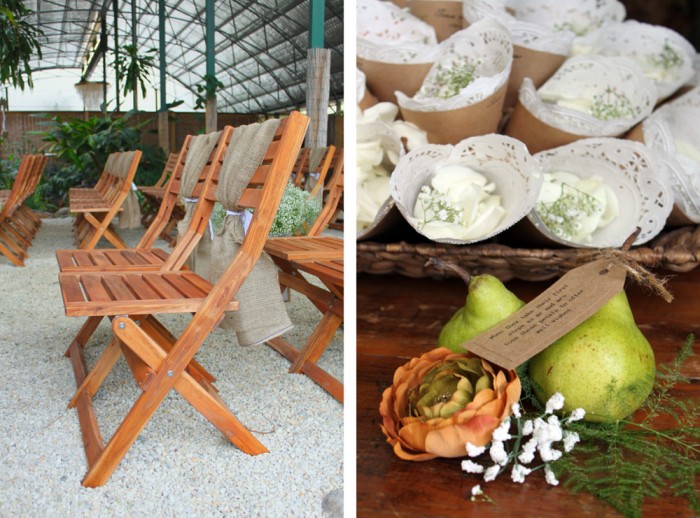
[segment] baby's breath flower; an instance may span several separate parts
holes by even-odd
[[[533,421],[529,419],[523,423],[522,430],[522,435],[524,436],[531,435],[533,432],[534,428]]]
[[[538,445],[538,451],[541,458],[545,463],[555,461],[559,459],[562,455],[562,452],[559,450],[553,449],[550,444]]]
[[[573,450],[574,446],[580,441],[580,437],[578,433],[575,432],[565,431],[563,436],[564,450],[567,453]]]
[[[568,422],[573,422],[581,420],[585,415],[586,411],[582,408],[578,408],[571,412],[570,416],[568,418]]]
[[[501,441],[494,440],[492,444],[489,453],[492,460],[497,464],[501,466],[505,466],[508,461],[508,455],[505,450],[504,443]]]
[[[484,480],[485,482],[489,482],[495,480],[495,479],[500,472],[501,467],[497,464],[494,465],[486,469],[484,473]]]
[[[478,496],[483,494],[483,492],[480,485],[478,484],[474,486],[473,486],[471,490],[472,497],[473,496]]]
[[[537,440],[533,438],[528,441],[522,446],[522,450],[518,458],[519,461],[524,464],[528,464],[534,460],[534,455],[537,448]]]
[[[519,419],[521,416],[520,406],[518,403],[514,403],[511,408],[513,415],[516,419]]]
[[[508,440],[512,438],[511,434],[509,433],[510,427],[510,420],[506,418],[501,424],[492,434],[492,441],[498,441],[503,442]]]
[[[532,470],[520,464],[515,464],[511,471],[511,478],[514,482],[518,483],[522,483],[525,481],[525,477],[530,474]]]
[[[564,396],[560,393],[556,391],[549,399],[546,404],[545,413],[548,414],[552,414],[554,411],[562,409],[564,404]]]
[[[466,449],[469,456],[470,457],[476,457],[482,454],[486,450],[486,446],[476,446],[469,442],[467,442],[466,445]]]
[[[546,464],[544,468],[545,478],[546,482],[551,485],[555,486],[559,484],[559,482],[554,473],[551,469],[549,465]]]
[[[469,473],[480,474],[484,472],[484,467],[470,460],[463,460],[461,466],[463,471]]]

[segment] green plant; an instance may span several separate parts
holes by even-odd
[[[6,159],[0,159],[0,189],[11,189],[19,167],[20,160],[12,155]]]
[[[0,84],[8,83],[24,91],[25,85],[33,88],[32,71],[28,61],[35,52],[39,58],[43,57],[37,37],[43,36],[43,32],[27,19],[34,12],[25,7],[21,1],[13,0],[4,0],[0,6]]]
[[[125,45],[120,48],[120,52],[115,58],[112,64],[115,68],[118,79],[123,82],[123,93],[126,95],[131,92],[136,92],[140,85],[142,96],[145,97],[147,92],[146,85],[151,84],[150,77],[151,71],[155,64],[157,49],[153,48],[149,49],[145,54],[139,54],[136,45]]]
[[[200,109],[205,107],[207,99],[214,97],[217,89],[225,87],[214,75],[206,74],[204,77],[204,84],[198,84],[196,87],[198,94],[196,97],[195,109]]]
[[[37,115],[49,119],[40,123],[46,130],[32,133],[41,135],[43,141],[48,143],[48,151],[55,153],[62,163],[45,172],[39,191],[44,197],[46,203],[56,206],[61,205],[70,187],[83,185],[88,186],[93,185],[99,177],[109,154],[120,151],[140,149],[143,153],[135,180],[137,184],[151,184],[161,173],[166,158],[162,149],[141,144],[142,129],[149,121],[145,119],[139,122],[132,119],[136,111],[131,111],[119,118],[110,114],[85,120],[80,118],[64,119],[62,117],[45,114]]]

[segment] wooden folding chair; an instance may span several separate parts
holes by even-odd
[[[177,165],[180,155],[179,151],[174,153],[170,153],[164,167],[160,178],[155,182],[153,186],[137,186],[137,190],[141,192],[143,196],[143,200],[141,208],[142,214],[141,224],[147,229],[151,224],[157,213],[162,203],[167,191],[170,178]]]
[[[342,147],[336,154],[335,158],[335,163],[332,176],[324,188],[324,204],[319,214],[311,228],[306,235],[309,236],[319,236],[328,225],[337,212],[339,203],[343,195],[344,187],[344,155]]]
[[[240,449],[252,455],[267,452],[266,448],[235,418],[211,384],[212,376],[192,360],[206,338],[227,311],[239,308],[234,297],[259,258],[308,126],[308,118],[295,112],[281,123],[263,161],[240,198],[239,207],[255,209],[252,220],[239,252],[214,286],[191,271],[109,272],[105,273],[63,272],[58,275],[67,316],[88,317],[68,349],[75,373],[78,390],[71,403],[77,407],[89,469],[82,485],[93,487],[104,484],[171,389],[175,389]],[[107,444],[103,444],[91,398],[122,353],[142,392]],[[88,374],[82,350],[104,316],[111,318],[116,339],[105,351]],[[173,336],[153,315],[160,313],[195,313],[180,337]],[[203,196],[213,196],[213,190]]]
[[[0,253],[4,254],[15,266],[23,266],[28,255],[27,251],[41,224],[41,219],[25,205],[25,201],[34,191],[39,182],[48,159],[41,155],[24,155],[17,174],[13,183],[12,189],[0,193],[0,201],[2,201],[2,208],[0,212]]]
[[[232,126],[227,126],[222,129],[206,163],[199,173],[197,183],[191,194],[191,200],[199,199],[189,227],[173,251],[169,253],[159,248],[153,248],[153,244],[170,222],[170,215],[180,203],[179,197],[181,190],[182,173],[188,161],[190,148],[194,140],[207,136],[186,137],[179,159],[174,169],[165,195],[154,220],[134,249],[57,250],[56,255],[61,272],[94,270],[103,272],[112,271],[155,269],[180,269],[206,230],[215,199],[202,195],[217,185],[223,158],[233,131]]]
[[[301,149],[299,153],[296,161],[294,167],[292,179],[293,184],[297,187],[302,187],[305,176],[308,171],[308,163],[311,149],[306,147]]]
[[[94,188],[73,188],[69,190],[70,211],[76,214],[74,222],[74,235],[77,248],[86,249],[93,249],[103,237],[118,249],[127,247],[112,225],[112,220],[122,209],[122,205],[132,187],[132,182],[142,154],[139,150],[126,152],[113,153],[109,156],[101,176]]]
[[[343,218],[341,217],[344,211],[344,192],[340,192],[340,198],[336,203],[334,212],[331,216],[327,224],[328,228],[338,230],[343,230],[344,226]],[[342,169],[344,166],[344,155],[343,150],[341,147],[334,156],[331,168],[334,172],[338,164]]]
[[[293,363],[288,372],[295,373],[303,372],[339,401],[344,402],[344,389],[342,383],[321,368],[316,364],[343,321],[344,282],[343,241],[337,238],[318,236],[301,236],[268,239],[265,250],[281,270],[279,277],[281,285],[302,293],[321,311],[322,317],[303,347],[299,350],[282,337],[273,338],[266,343]],[[303,272],[319,278],[326,289],[317,286],[304,277]]]

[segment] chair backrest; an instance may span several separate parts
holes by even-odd
[[[234,130],[232,126],[225,126],[221,131],[218,139],[211,151],[206,163],[200,172],[190,197],[198,199],[188,228],[178,239],[177,245],[163,265],[164,270],[179,269],[184,263],[196,246],[207,227],[216,200],[210,194],[212,186],[215,191],[224,157],[230,140]],[[188,136],[182,148],[177,166],[173,173],[156,218],[142,240],[144,247],[150,247],[167,223],[175,204],[179,203],[179,196],[181,191],[182,173],[187,162],[192,143],[197,137]],[[158,226],[152,230],[153,225]]]
[[[122,204],[132,187],[133,181],[142,153],[140,150],[132,151],[118,152],[110,154],[104,168],[103,175],[107,180],[101,185],[104,189],[101,193],[106,201],[112,205],[121,208]]]
[[[289,180],[298,154],[304,139],[309,121],[308,117],[298,112],[292,112],[288,117],[282,120],[260,166],[252,176],[238,203],[238,209],[253,209],[253,216],[240,249],[235,257],[212,289],[201,311],[207,311],[215,322],[222,315],[226,306],[232,299],[255,265],[262,252],[279,205]]]
[[[326,177],[334,157],[336,149],[335,146],[331,145],[327,147],[316,172],[319,175],[314,186],[310,191],[310,194],[312,198],[316,196],[320,190],[324,188]]]
[[[180,152],[174,152],[170,153],[164,167],[161,177],[155,182],[154,187],[163,187],[167,184],[175,169],[180,158]]]
[[[309,161],[311,150],[310,148],[302,148],[299,153],[296,160],[293,171],[293,184],[298,187],[302,185],[305,175],[308,170],[309,165]]]
[[[2,207],[0,213],[0,217],[11,216],[14,212],[33,192],[40,179],[48,159],[48,158],[42,155],[32,155],[28,154],[23,156],[11,189],[9,194]]]
[[[319,214],[307,235],[312,236],[319,236],[329,223],[335,212],[342,197],[344,189],[344,151],[341,147],[335,155],[335,162],[332,175],[324,190],[324,204]]]

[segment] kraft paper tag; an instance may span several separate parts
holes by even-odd
[[[462,345],[467,350],[506,369],[514,369],[546,348],[556,340],[591,316],[624,287],[626,271],[623,267],[612,265],[608,260],[600,259],[569,271],[548,289],[518,311],[483,333]]]

